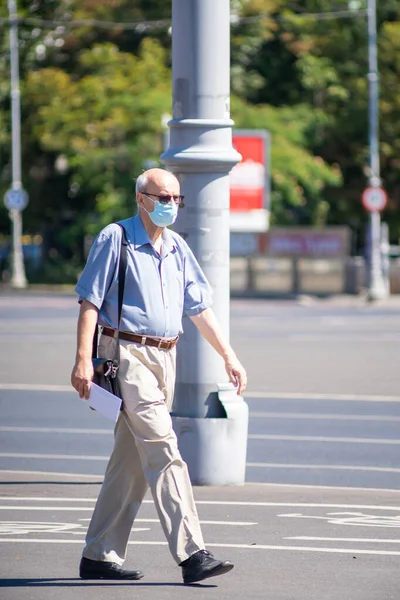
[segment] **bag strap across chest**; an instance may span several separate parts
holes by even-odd
[[[115,352],[114,360],[119,363],[119,335],[120,323],[122,312],[125,283],[126,274],[127,256],[127,240],[125,228],[119,223],[117,223],[121,229],[121,240],[118,267],[118,325],[116,338],[117,342]],[[97,358],[98,338],[98,322],[95,328],[92,346],[92,358]]]

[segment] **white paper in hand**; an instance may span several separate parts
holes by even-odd
[[[92,382],[91,384],[89,400],[84,400],[88,405],[107,418],[115,422],[117,421],[120,411],[122,400]]]

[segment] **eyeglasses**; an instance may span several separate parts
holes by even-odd
[[[185,196],[181,195],[168,195],[166,194],[158,195],[145,192],[141,192],[146,196],[152,196],[158,198],[161,203],[163,204],[167,204],[172,200],[173,200],[175,204],[179,204],[183,202]]]

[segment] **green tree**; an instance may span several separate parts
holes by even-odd
[[[141,170],[146,160],[156,160],[161,150],[161,111],[170,111],[170,73],[164,67],[170,57],[156,44],[152,44],[149,37],[171,44],[167,25],[148,27],[147,20],[169,18],[171,10],[170,4],[155,0],[106,0],[100,3],[84,0],[57,1],[51,0],[18,0],[19,30],[23,181],[30,194],[30,204],[24,212],[24,230],[30,233],[40,232],[44,238],[45,255],[49,248],[63,245],[67,257],[77,253],[76,236],[81,235],[86,221],[95,222],[102,223],[130,205],[133,173]],[[0,130],[0,194],[4,194],[11,180],[11,133],[9,68],[7,6],[4,2],[0,7],[0,17],[5,19],[0,31]],[[0,233],[8,233],[9,224],[5,208],[0,205]],[[112,25],[109,21],[136,22],[136,27],[126,28]],[[40,115],[47,110],[51,120],[42,127]],[[93,21],[93,25],[75,27],[77,19]],[[47,135],[54,123],[56,132],[52,141],[54,131]],[[73,145],[70,139],[71,127],[74,131]],[[93,96],[99,101],[96,109],[93,104]],[[67,160],[67,170],[60,168]],[[77,131],[87,126],[87,131]],[[103,107],[98,106],[103,98]]]
[[[32,201],[24,212],[25,232],[43,234],[46,255],[54,247],[68,262],[78,265],[82,257],[82,239],[85,232],[96,233],[105,222],[131,214],[133,197],[133,176],[146,166],[146,161],[157,161],[162,148],[161,114],[170,111],[170,31],[171,3],[160,0],[62,0],[18,0],[20,23],[20,64],[22,103],[23,180]],[[367,32],[364,0],[355,7],[354,1],[303,0],[294,5],[286,0],[232,0],[231,46],[232,114],[237,128],[264,128],[272,132],[272,220],[276,223],[347,223],[361,233],[367,217],[360,204],[360,194],[366,183],[368,146]],[[399,70],[400,8],[397,0],[381,0],[378,6],[378,30],[380,82],[380,124],[382,176],[391,201],[383,217],[389,221],[393,240],[400,235],[400,165],[399,160],[400,118]],[[11,180],[8,27],[6,20],[0,28],[0,195],[4,194]],[[0,204],[0,234],[9,232],[7,212]],[[348,11],[350,6],[357,8],[352,16],[325,18],[328,11]],[[0,18],[8,16],[5,2],[0,7]]]
[[[257,5],[258,18],[240,25],[242,39],[250,39],[252,44],[243,44],[245,57],[241,59],[246,71],[257,82],[256,86],[242,86],[241,92],[246,99],[255,104],[265,103],[276,107],[306,105],[315,110],[315,115],[325,115],[317,127],[309,129],[311,136],[305,135],[305,148],[328,163],[339,165],[343,175],[343,185],[339,188],[330,187],[323,193],[330,207],[328,218],[330,223],[348,223],[362,235],[367,215],[361,206],[360,197],[367,180],[368,140],[368,91],[367,78],[368,66],[366,0],[362,0],[356,5],[345,0],[339,0],[333,5],[325,0],[304,0],[296,5],[286,2],[279,3],[274,11],[269,0],[242,2],[242,14],[246,19],[250,7]],[[389,206],[383,217],[389,221],[394,241],[400,234],[398,218],[400,176],[396,156],[398,155],[396,141],[400,138],[398,111],[398,92],[395,81],[399,79],[399,32],[400,6],[396,0],[383,0],[377,5],[380,83],[380,141],[382,176],[390,197]],[[340,13],[355,8],[354,13]],[[325,18],[331,10],[337,13]]]
[[[278,108],[265,105],[253,106],[237,98],[232,98],[232,115],[236,127],[248,129],[265,129],[271,132],[271,170],[272,192],[271,203],[272,213],[271,224],[302,224],[325,225],[328,207],[325,198],[327,188],[339,186],[342,180],[340,171],[337,165],[328,165],[320,156],[314,156],[306,150],[307,138],[311,136],[310,130],[323,123],[324,114],[318,114],[306,105],[299,105],[293,108],[289,107]]]
[[[70,170],[70,191],[67,202],[73,218],[72,234],[95,233],[108,222],[131,214],[134,206],[133,176],[146,167],[146,161],[157,162],[162,149],[162,113],[169,109],[171,96],[169,71],[164,65],[164,52],[158,43],[146,38],[142,43],[139,56],[121,52],[117,47],[109,43],[100,44],[81,52],[79,59],[79,69],[84,75],[79,79],[57,68],[41,69],[28,75],[26,81],[26,96],[29,106],[26,126],[40,142],[41,151],[56,155],[61,154],[65,156]],[[60,199],[54,197],[50,206],[46,201],[46,208],[54,215]],[[38,215],[44,213],[39,198],[37,207]]]

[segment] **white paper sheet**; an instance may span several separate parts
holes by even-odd
[[[89,400],[82,399],[84,402],[101,414],[116,423],[120,412],[121,404],[122,400],[92,382],[90,392]]]

